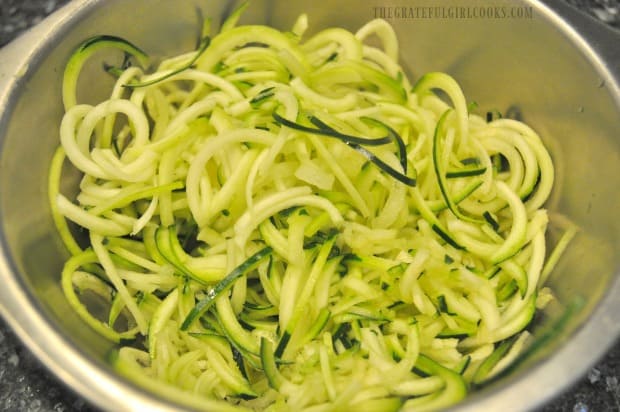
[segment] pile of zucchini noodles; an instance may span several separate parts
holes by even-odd
[[[207,410],[383,411],[439,409],[460,401],[472,387],[484,383],[513,361],[527,344],[527,326],[536,311],[553,297],[542,285],[569,236],[565,236],[553,253],[545,253],[545,234],[548,218],[544,205],[555,179],[552,161],[536,132],[517,120],[472,114],[458,83],[445,73],[428,73],[412,84],[398,64],[398,42],[392,27],[383,20],[372,20],[355,32],[333,27],[306,36],[307,16],[302,14],[287,33],[262,25],[237,25],[242,6],[211,36],[208,21],[198,50],[164,60],[147,74],[147,56],[133,44],[114,36],[99,36],[85,41],[67,63],[63,87],[65,114],[60,127],[60,144],[50,169],[50,200],[57,227],[71,255],[62,271],[62,287],[71,306],[96,332],[119,344],[112,360],[117,369],[161,394]],[[127,57],[122,67],[104,67],[117,80],[108,99],[95,105],[78,104],[75,91],[83,64],[99,49],[123,50]],[[83,175],[76,198],[71,200],[59,190],[67,159]],[[77,242],[67,220],[81,228],[86,242]]]

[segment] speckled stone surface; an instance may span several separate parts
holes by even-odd
[[[65,412],[93,412],[98,411],[86,401],[59,382],[22,344],[1,318],[0,321],[0,411]],[[584,377],[565,393],[537,412],[597,412],[620,411],[620,342]],[[0,0],[0,47],[8,43],[20,33],[38,22],[69,0]],[[564,0],[611,26],[620,29],[620,0]]]

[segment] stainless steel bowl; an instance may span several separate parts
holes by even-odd
[[[620,36],[560,3],[527,1],[503,2],[444,0],[435,15],[403,11],[429,6],[429,2],[410,0],[367,5],[354,0],[314,3],[291,0],[255,0],[242,20],[288,28],[300,12],[308,12],[313,29],[335,24],[354,29],[373,17],[386,17],[394,24],[400,39],[404,63],[414,77],[431,70],[447,71],[459,80],[468,98],[481,104],[481,109],[519,110],[524,120],[539,131],[552,152],[557,169],[557,183],[548,206],[554,216],[569,218],[582,228],[549,280],[558,298],[531,327],[541,345],[524,363],[496,383],[476,393],[454,409],[461,411],[529,410],[542,405],[580,377],[620,336],[620,220],[617,215],[620,205]],[[58,128],[62,113],[60,86],[63,67],[73,48],[82,40],[94,34],[115,34],[129,39],[155,56],[193,49],[200,15],[222,18],[232,7],[227,0],[75,0],[3,50],[0,56],[0,278],[0,312],[28,347],[65,383],[99,407],[109,410],[166,410],[180,407],[119,377],[104,360],[111,347],[84,324],[68,307],[59,285],[59,272],[67,255],[54,229],[46,197],[47,168],[58,141]],[[470,11],[479,7],[521,8],[522,16],[474,18]],[[108,85],[87,80],[80,99],[95,99]],[[567,318],[564,313],[577,296],[587,303],[579,312]]]

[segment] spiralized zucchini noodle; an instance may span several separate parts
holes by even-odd
[[[127,40],[103,35],[86,40],[72,55],[65,70],[63,97],[66,111],[60,127],[60,143],[50,169],[50,201],[57,228],[71,255],[62,272],[62,286],[68,301],[82,319],[104,337],[118,344],[111,361],[119,371],[163,395],[206,410],[384,411],[397,410],[434,411],[458,402],[472,389],[494,377],[527,347],[527,327],[538,307],[553,297],[540,278],[557,260],[557,252],[546,266],[547,211],[543,207],[553,187],[554,164],[537,133],[518,120],[473,114],[457,82],[446,73],[428,73],[412,83],[399,64],[399,47],[394,29],[384,20],[372,20],[355,32],[333,27],[307,35],[308,18],[302,14],[288,32],[261,25],[236,25],[244,6],[235,11],[213,36],[207,23],[198,49],[164,60],[148,71],[148,56]],[[83,64],[98,50],[112,48],[127,54],[123,67],[105,66],[116,82],[107,99],[95,105],[78,103],[76,91]],[[82,174],[76,198],[60,193],[68,162]],[[559,243],[564,247],[573,230]]]

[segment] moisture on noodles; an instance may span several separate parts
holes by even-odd
[[[62,286],[68,301],[82,319],[104,337],[119,344],[111,359],[118,370],[161,394],[207,410],[383,411],[396,410],[435,410],[459,402],[472,387],[484,383],[513,361],[528,343],[526,327],[537,309],[552,297],[543,282],[557,256],[546,258],[545,237],[548,215],[543,207],[555,179],[552,160],[537,134],[520,121],[490,115],[486,118],[473,114],[457,82],[445,73],[429,73],[412,82],[401,68],[395,30],[384,20],[372,20],[355,32],[336,27],[305,35],[308,17],[301,15],[286,33],[263,25],[237,25],[241,7],[211,37],[208,23],[198,50],[163,60],[155,70],[147,70],[147,57],[138,47],[116,36],[98,36],[85,41],[67,63],[63,87],[65,113],[60,130],[60,144],[50,170],[50,199],[57,227],[71,255],[62,271]],[[127,55],[124,65],[104,67],[117,80],[107,99],[93,106],[77,102],[76,90],[82,65],[96,50],[119,49]],[[83,175],[76,198],[60,192],[65,159]],[[77,241],[67,221],[83,229]]]

